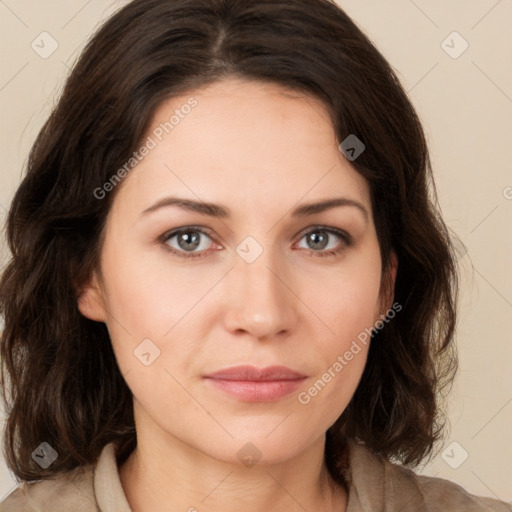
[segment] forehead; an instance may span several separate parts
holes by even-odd
[[[146,206],[158,196],[181,193],[195,199],[232,204],[240,208],[270,206],[269,201],[276,207],[296,204],[303,198],[308,201],[342,194],[348,195],[370,207],[367,182],[350,164],[338,149],[338,141],[327,109],[319,99],[273,84],[235,79],[228,79],[162,102],[155,111],[143,140],[152,147],[123,183],[123,194],[133,205]]]

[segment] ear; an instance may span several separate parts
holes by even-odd
[[[381,291],[380,310],[379,315],[381,314],[385,315],[386,313],[392,306],[394,298],[394,289],[398,265],[398,259],[395,252],[392,250],[390,257],[390,262],[386,273],[382,276],[381,285]]]
[[[107,317],[103,294],[100,285],[96,272],[93,272],[88,282],[80,288],[78,295],[78,308],[83,315],[91,320],[101,322],[105,322]]]

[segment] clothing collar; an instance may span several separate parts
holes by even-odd
[[[103,448],[97,463],[94,474],[94,491],[99,508],[101,512],[132,512],[121,484],[115,453],[115,448],[114,443],[110,443]]]
[[[349,466],[345,474],[349,489],[347,512],[392,512],[406,506],[411,507],[418,512],[422,512],[424,508],[424,498],[419,488],[407,474],[408,470],[399,466],[392,464],[381,457],[372,453],[365,445],[350,440],[348,444],[349,456]],[[132,512],[121,484],[115,453],[114,443],[105,446],[98,460],[94,474],[94,492],[101,512]]]
[[[388,461],[370,450],[362,443],[350,440],[348,444],[350,462],[349,473],[349,500],[346,512],[387,512],[411,510],[418,512],[426,512],[426,505],[423,493],[413,477],[414,473],[406,468]]]

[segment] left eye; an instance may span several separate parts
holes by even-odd
[[[305,239],[308,246],[300,248],[311,249],[315,252],[326,252],[330,254],[340,251],[343,247],[343,242],[340,249],[340,239],[348,246],[350,241],[349,241],[348,236],[340,232],[325,228],[315,228],[302,236],[301,240]]]

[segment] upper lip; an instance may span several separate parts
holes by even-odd
[[[246,381],[272,381],[295,380],[303,379],[307,376],[284,366],[271,366],[260,368],[248,365],[241,365],[220,370],[209,374],[204,377],[221,380]]]

